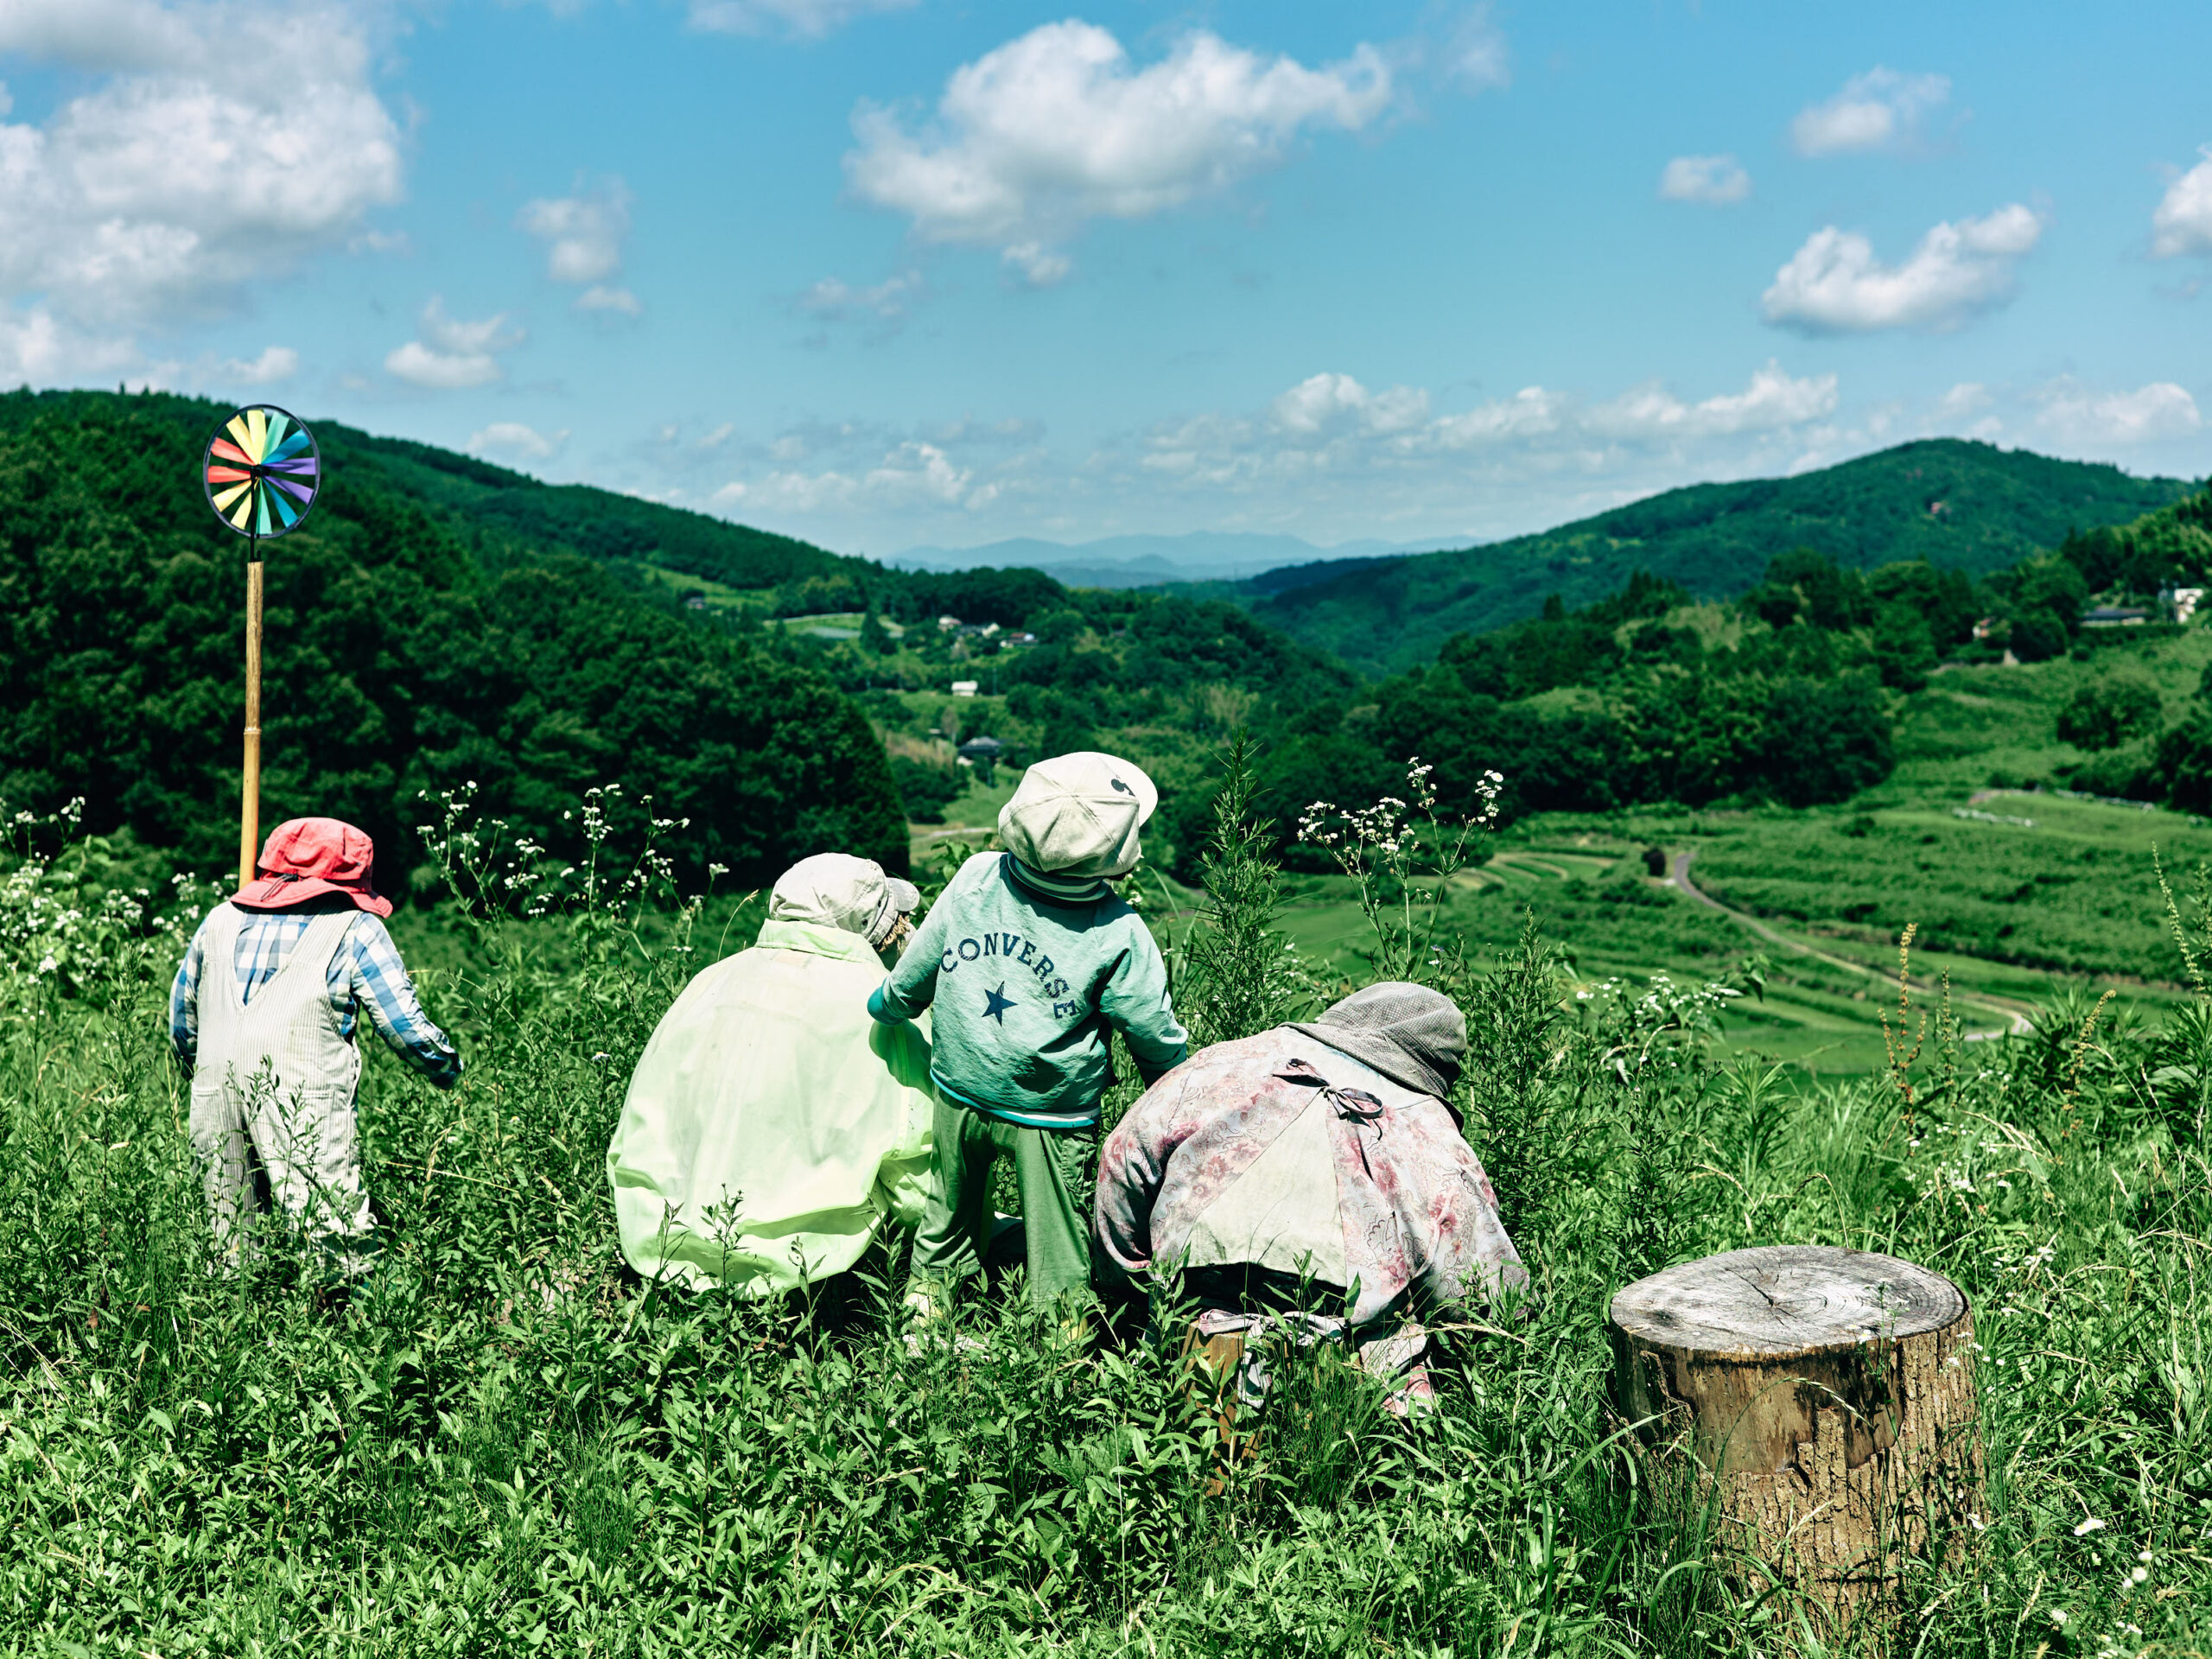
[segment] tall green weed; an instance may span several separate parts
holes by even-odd
[[[1540,1275],[1533,1318],[1457,1320],[1434,1412],[1400,1423],[1323,1355],[1220,1497],[1205,1497],[1214,1446],[1168,1347],[1094,1348],[1019,1300],[965,1306],[908,1349],[893,1262],[838,1317],[632,1281],[619,1269],[601,1163],[633,1060],[676,990],[749,923],[649,893],[531,914],[449,899],[402,930],[431,1012],[459,1034],[469,1074],[442,1096],[371,1052],[363,1107],[368,1182],[388,1245],[378,1270],[341,1306],[278,1248],[240,1274],[217,1272],[164,1033],[168,970],[205,896],[145,895],[103,941],[98,855],[58,841],[14,860],[0,954],[0,1651],[126,1654],[1316,1653],[1703,1655],[1810,1651],[1780,1606],[1717,1571],[1699,1516],[1628,1485],[1609,1415],[1604,1306],[1625,1274],[1711,1250],[1782,1241],[1894,1250],[1953,1275],[1974,1302],[1991,1495],[1982,1550],[1916,1581],[1902,1628],[1856,1639],[1903,1656],[2185,1654],[2206,1646],[2212,1385],[2206,1275],[2212,1186],[2188,1068],[2207,1024],[2074,1028],[2061,1077],[2028,1037],[1971,1045],[1941,1089],[1935,1052],[1911,1061],[1912,1119],[1891,1077],[1826,1081],[1710,1065],[1700,1032],[1728,1002],[1687,987],[1572,1001],[1536,938],[1451,982],[1474,1028],[1467,1122]],[[1264,880],[1215,893],[1224,937],[1263,938]]]

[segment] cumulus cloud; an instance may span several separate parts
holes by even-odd
[[[2036,246],[2043,221],[2027,207],[2013,203],[1980,218],[1940,223],[1929,231],[1904,262],[1893,267],[1879,262],[1866,236],[1829,226],[1815,232],[1779,270],[1761,301],[1767,321],[1808,333],[1846,333],[1897,327],[1937,331],[1952,329],[2012,296],[2015,262]]]
[[[1376,394],[1344,373],[1318,373],[1278,396],[1268,407],[1272,423],[1281,431],[1304,435],[1315,435],[1348,423],[1363,432],[1385,435],[1410,430],[1427,422],[1430,403],[1427,391],[1400,385]]]
[[[1948,418],[1961,418],[1975,414],[1990,406],[1994,400],[1987,386],[1980,382],[1961,382],[1952,386],[1938,402],[1938,412]]]
[[[1436,420],[1431,431],[1437,447],[1446,450],[1463,450],[1545,436],[1559,431],[1568,417],[1570,400],[1563,394],[1538,386],[1523,388],[1510,398],[1492,401]]]
[[[1917,137],[1924,114],[1948,100],[1951,82],[1943,74],[1904,74],[1879,66],[1852,79],[1830,99],[1802,109],[1791,123],[1790,139],[1799,154],[1808,156],[1898,148]]]
[[[642,305],[634,294],[626,288],[601,285],[594,285],[578,296],[573,307],[575,310],[587,313],[613,313],[635,318],[642,314]]]
[[[521,345],[527,335],[505,312],[473,322],[447,317],[441,297],[431,298],[420,318],[417,338],[402,344],[385,357],[386,372],[414,385],[434,390],[465,389],[493,384],[504,378],[505,368],[499,357]]]
[[[473,434],[465,445],[471,453],[506,456],[520,460],[546,461],[557,454],[564,446],[570,433],[565,429],[550,435],[542,434],[525,423],[499,421]]]
[[[977,485],[975,469],[957,464],[942,448],[916,439],[898,444],[876,465],[855,473],[832,469],[811,474],[796,470],[775,471],[753,485],[734,480],[713,493],[712,504],[728,507],[742,501],[758,508],[805,513],[861,510],[891,512],[932,507],[981,509],[998,496],[996,486]]]
[[[0,49],[60,70],[73,92],[39,123],[0,124],[0,296],[30,302],[66,322],[126,328],[197,315],[235,302],[242,285],[354,238],[370,209],[399,200],[403,175],[397,125],[371,86],[369,47],[354,14],[327,0],[286,6],[245,0],[165,4],[157,0],[8,0],[0,6]],[[92,369],[90,361],[49,364],[49,374]]]
[[[225,382],[255,386],[274,385],[290,378],[298,371],[299,353],[292,347],[270,345],[251,360],[226,359],[217,365],[216,378]]]
[[[19,312],[0,311],[0,389],[28,385],[50,385],[80,378],[111,375],[137,365],[141,353],[129,338],[88,334],[67,325],[44,307],[35,306]]]
[[[1780,474],[1811,454],[1838,460],[1886,440],[1838,420],[1839,385],[1832,375],[1796,376],[1770,362],[1731,386],[1675,389],[1652,383],[1592,398],[1543,385],[1472,399],[1327,368],[1291,381],[1248,409],[1209,409],[1094,440],[1079,457],[1058,458],[1034,421],[970,418],[895,429],[871,422],[813,422],[757,438],[717,430],[713,448],[681,428],[666,430],[638,451],[649,489],[679,481],[702,506],[832,544],[893,553],[918,540],[1030,532],[1072,540],[1120,530],[1260,529],[1292,531],[1319,542],[1352,537],[1484,537],[1554,523],[1694,479]]]
[[[2038,431],[2056,442],[2107,447],[2125,446],[2190,436],[2202,427],[2202,415],[2190,392],[2173,382],[2152,382],[2130,391],[2096,392],[2068,376],[2047,384],[2033,396],[2040,408],[2036,422]]]
[[[1040,288],[1053,286],[1065,280],[1072,271],[1072,260],[1067,256],[1049,249],[1040,243],[1031,241],[1008,246],[1001,251],[1002,264],[1017,273],[1028,286]]]
[[[1663,168],[1658,189],[1661,200],[1711,205],[1729,205],[1745,200],[1751,194],[1751,176],[1732,154],[1675,156]]]
[[[1605,464],[1608,453],[1629,448],[1675,452],[1704,441],[1784,432],[1826,419],[1837,407],[1837,378],[1832,374],[1798,379],[1771,362],[1753,374],[1745,390],[1688,404],[1654,382],[1587,408],[1565,392],[1536,385],[1463,410],[1436,415],[1427,390],[1402,385],[1376,391],[1342,372],[1314,374],[1276,396],[1257,418],[1214,413],[1157,426],[1143,436],[1139,465],[1148,472],[1229,489],[1380,472],[1399,478],[1443,480],[1484,451],[1509,451],[1521,461],[1539,466],[1568,459],[1580,465]]]
[[[1069,268],[1054,249],[1091,218],[1143,219],[1219,193],[1281,159],[1294,139],[1306,129],[1358,130],[1380,115],[1391,100],[1391,75],[1379,52],[1363,44],[1344,62],[1316,69],[1234,47],[1204,29],[1185,35],[1163,60],[1139,69],[1108,30],[1071,19],[1042,26],[954,71],[938,100],[934,124],[917,133],[893,111],[863,104],[853,118],[857,145],[844,159],[848,181],[858,199],[908,215],[918,235],[932,242],[1000,247],[1007,262],[1030,283],[1058,282]]]
[[[1713,397],[1694,404],[1685,404],[1656,383],[1636,388],[1591,410],[1583,423],[1587,430],[1601,435],[1624,438],[1707,437],[1775,429],[1825,418],[1834,412],[1838,400],[1838,377],[1834,373],[1800,378],[1790,378],[1775,361],[1755,372],[1745,391]]]
[[[2174,178],[2154,211],[2152,251],[2155,257],[2170,257],[2183,254],[2212,252],[2212,144],[2201,150],[2205,159]]]
[[[918,3],[919,0],[689,0],[689,26],[700,31],[750,35],[774,35],[803,39],[818,39],[861,16],[906,10]]]
[[[612,177],[588,188],[580,181],[577,192],[567,197],[535,199],[526,203],[517,218],[517,227],[546,245],[546,274],[553,282],[588,287],[575,302],[577,310],[639,315],[642,305],[627,289],[607,283],[620,270],[623,244],[629,232],[632,194],[620,177]]]

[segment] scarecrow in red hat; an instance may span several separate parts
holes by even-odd
[[[287,821],[267,837],[254,880],[204,918],[180,968],[171,995],[172,1042],[192,1084],[188,1136],[206,1167],[206,1189],[219,1241],[238,1251],[240,1216],[275,1209],[325,1249],[338,1271],[350,1276],[366,1270],[375,1222],[362,1181],[354,1103],[361,1064],[353,1037],[363,1009],[392,1051],[439,1088],[452,1088],[462,1071],[457,1050],[422,1011],[405,968],[383,922],[392,906],[372,888],[372,842],[358,828],[329,817]]]

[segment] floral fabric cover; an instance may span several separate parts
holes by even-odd
[[[1210,1046],[1161,1078],[1129,1110],[1103,1147],[1093,1218],[1103,1276],[1133,1278],[1154,1268],[1249,1262],[1306,1273],[1350,1291],[1346,1337],[1357,1345],[1441,1306],[1494,1301],[1502,1291],[1527,1285],[1528,1274],[1498,1217],[1494,1190],[1479,1161],[1439,1100],[1408,1090],[1306,1033],[1280,1027],[1252,1038]]]

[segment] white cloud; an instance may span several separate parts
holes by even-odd
[[[268,346],[253,360],[226,359],[217,366],[215,378],[219,380],[257,386],[276,384],[289,378],[298,371],[299,355],[294,348],[273,345]]]
[[[1429,399],[1427,391],[1402,385],[1374,394],[1348,374],[1323,372],[1311,377],[1277,397],[1269,406],[1270,420],[1277,429],[1293,434],[1313,435],[1348,423],[1364,432],[1381,435],[1401,433],[1421,425],[1428,416]]]
[[[2167,257],[2190,253],[2212,252],[2212,144],[2201,151],[2205,159],[2174,178],[2154,212],[2152,251],[2155,257]]]
[[[1446,449],[1465,449],[1547,435],[1560,429],[1566,417],[1569,401],[1561,394],[1533,385],[1521,390],[1510,399],[1488,403],[1437,421],[1433,429],[1437,444]]]
[[[1750,196],[1751,182],[1749,175],[1732,154],[1687,156],[1672,158],[1663,168],[1658,190],[1661,200],[1712,205],[1726,205],[1739,202]]]
[[[1852,79],[1829,100],[1804,108],[1793,120],[1790,130],[1792,143],[1801,155],[1810,156],[1896,148],[1916,137],[1924,114],[1948,99],[1950,82],[1943,74],[1903,74],[1879,66]]]
[[[950,543],[1027,532],[1068,541],[1122,531],[1287,530],[1315,540],[1434,536],[1440,546],[1551,524],[1694,480],[1775,475],[1895,442],[1871,420],[1841,422],[1837,380],[1825,374],[1798,377],[1771,362],[1730,387],[1678,391],[1649,384],[1589,398],[1541,385],[1470,401],[1414,384],[1370,384],[1336,368],[1302,377],[1245,410],[1206,410],[1092,441],[1074,456],[1057,456],[1035,421],[970,417],[892,429],[874,422],[815,421],[755,436],[731,434],[710,450],[680,429],[639,448],[639,487],[651,491],[680,483],[701,506],[841,548],[888,554],[933,537]]]
[[[1504,87],[1510,84],[1510,55],[1506,39],[1496,23],[1489,3],[1477,4],[1462,17],[1444,46],[1444,67],[1446,78],[1472,92]]]
[[[1486,451],[1508,451],[1522,464],[1606,466],[1624,448],[1677,450],[1712,440],[1783,433],[1825,420],[1837,406],[1837,378],[1832,374],[1796,379],[1772,361],[1752,375],[1745,390],[1687,404],[1656,383],[1632,389],[1594,407],[1584,407],[1566,392],[1536,386],[1462,410],[1436,416],[1426,389],[1400,385],[1377,392],[1341,372],[1318,373],[1278,394],[1258,419],[1217,413],[1159,425],[1144,435],[1139,467],[1185,482],[1236,489],[1381,472],[1398,479],[1446,478]]]
[[[552,458],[563,448],[570,433],[566,429],[547,435],[524,423],[499,421],[472,435],[465,446],[471,453],[502,454],[519,459],[541,461]]]
[[[1744,392],[1716,396],[1694,404],[1684,404],[1656,383],[1633,389],[1590,411],[1583,424],[1593,434],[1620,438],[1704,437],[1782,429],[1825,418],[1836,409],[1838,378],[1834,373],[1802,378],[1789,378],[1775,361],[1755,372]]]
[[[1987,385],[1978,382],[1961,382],[1951,387],[1938,402],[1938,410],[1945,417],[1956,419],[1977,413],[1991,405],[1993,400]]]
[[[93,376],[107,376],[137,365],[141,353],[130,339],[89,335],[66,325],[44,307],[34,307],[22,312],[0,311],[0,389],[57,384]]]
[[[462,389],[492,384],[505,378],[499,355],[521,345],[527,335],[505,312],[474,322],[448,318],[440,298],[433,296],[422,313],[417,339],[405,342],[385,357],[386,372],[415,385],[438,390]]]
[[[2203,422],[2192,394],[2174,382],[2152,382],[2131,391],[2096,393],[2067,376],[2046,385],[2033,397],[2042,406],[2037,418],[2037,429],[2055,441],[2072,444],[2124,446],[2190,436],[2199,430]]]
[[[926,292],[926,283],[918,271],[909,271],[895,275],[869,288],[855,289],[835,276],[820,279],[793,303],[797,311],[827,321],[840,321],[861,314],[888,321],[900,319]]]
[[[635,317],[642,313],[642,304],[628,289],[607,282],[621,270],[623,244],[630,230],[632,194],[620,177],[611,177],[594,186],[563,198],[539,198],[525,203],[517,218],[517,227],[546,244],[547,276],[556,283],[588,286],[574,308],[583,312],[614,312]]]
[[[633,293],[624,288],[594,284],[575,301],[574,309],[582,312],[610,312],[634,317],[641,315],[643,307]]]
[[[369,45],[354,14],[327,0],[286,6],[251,0],[165,4],[155,0],[5,0],[0,6],[0,49],[62,71],[65,87],[83,86],[41,123],[0,124],[0,296],[29,300],[71,321],[127,327],[176,320],[235,302],[242,287],[359,234],[369,208],[398,200],[403,185],[398,127],[371,86]]]
[[[629,229],[630,192],[618,177],[588,194],[531,200],[518,215],[517,227],[547,243],[547,274],[553,281],[580,284],[598,283],[620,270],[622,242]]]
[[[1006,247],[1002,251],[1001,263],[1017,271],[1029,286],[1040,288],[1056,285],[1072,273],[1072,261],[1064,254],[1051,251],[1037,241],[1030,241]]]
[[[919,0],[690,0],[688,21],[690,27],[700,31],[753,35],[774,35],[816,40],[861,16],[909,9]]]
[[[1924,235],[1910,257],[1897,267],[1882,264],[1866,236],[1828,226],[1815,233],[1782,268],[1761,299],[1767,321],[1811,333],[1856,332],[1897,327],[1940,331],[1956,327],[1974,315],[2005,302],[2012,293],[2014,263],[2035,246],[2043,231],[2040,218],[2026,207],[2013,203],[1980,218],[1939,223]]]
[[[1164,60],[1137,69],[1110,32],[1071,19],[1039,27],[953,72],[939,100],[934,128],[912,134],[894,112],[863,103],[852,121],[858,144],[844,159],[849,184],[861,200],[909,215],[918,235],[936,242],[996,246],[1033,282],[1058,280],[1066,266],[1051,250],[1092,218],[1143,219],[1219,193],[1279,161],[1301,130],[1319,126],[1357,130],[1380,114],[1391,100],[1391,75],[1379,52],[1362,44],[1345,62],[1317,69],[1234,47],[1203,29],[1185,35]]]

